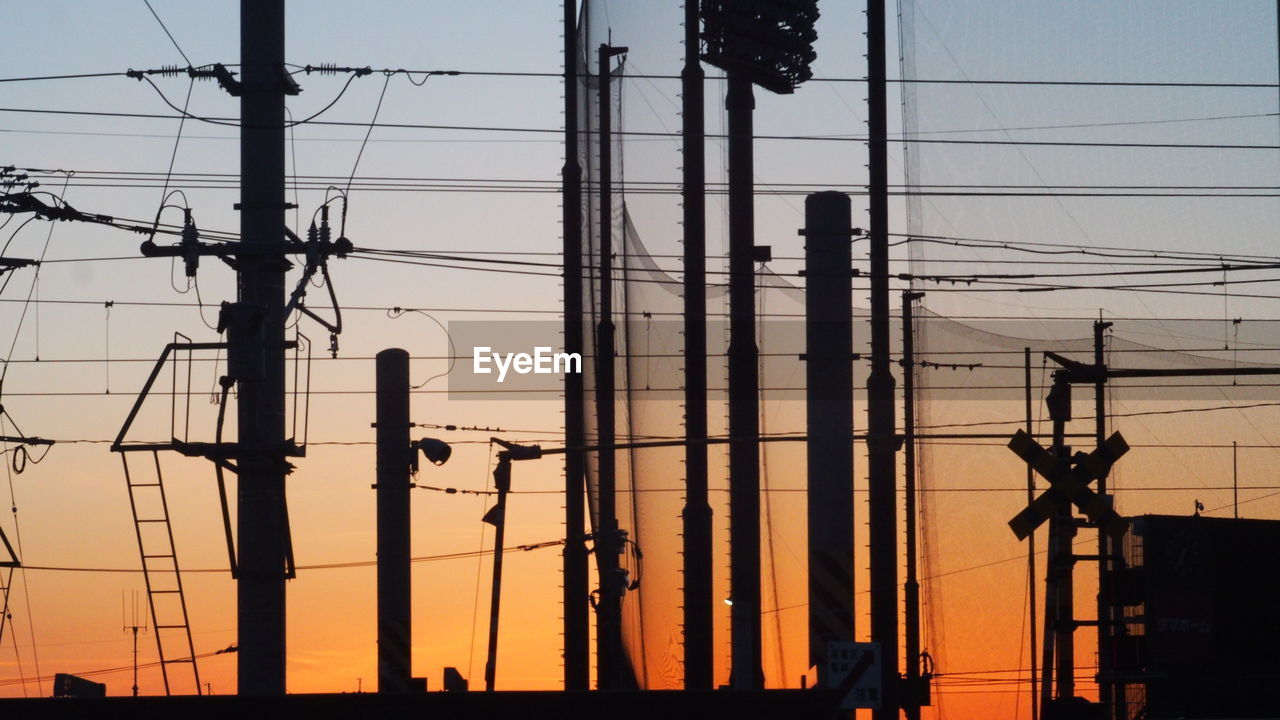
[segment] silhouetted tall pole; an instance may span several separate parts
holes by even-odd
[[[907,691],[902,699],[902,704],[908,720],[919,720],[922,696],[921,689],[920,605],[917,572],[917,536],[915,422],[913,305],[924,293],[907,291],[902,294],[902,367],[904,382],[903,398],[904,410],[904,479],[905,553],[906,557],[904,591],[904,638]]]
[[[1232,461],[1233,483],[1233,518],[1239,519],[1238,502],[1238,482],[1237,441],[1233,440],[1232,445]]]
[[[409,354],[401,348],[381,350],[376,357],[376,470],[378,678],[378,693],[405,693],[411,690],[411,653],[410,490],[410,465],[415,449],[410,445],[409,378]]]
[[[768,247],[757,248],[754,242],[753,114],[753,83],[776,93],[787,94],[812,76],[813,44],[816,38],[817,0],[790,0],[785,3],[745,3],[728,0],[701,0],[706,61],[726,71],[727,88],[729,283],[730,342],[727,350],[729,393],[729,471],[731,647],[731,684],[734,689],[751,690],[763,687],[761,630],[759,372],[755,324],[755,261],[768,258]]]
[[[284,113],[287,76],[284,66],[285,21],[283,0],[240,0],[241,85],[241,248],[238,257],[238,302],[229,309],[229,363],[238,381],[238,537],[240,545],[238,587],[238,679],[240,695],[281,695],[285,693],[285,475],[284,288],[285,170]]]
[[[1074,654],[1073,539],[1076,533],[1071,509],[1069,505],[1050,516],[1047,567],[1047,593],[1046,602],[1051,609],[1046,614],[1046,656],[1043,669],[1045,686],[1057,688],[1045,700],[1047,704],[1042,710],[1042,717],[1052,717],[1052,698],[1056,697],[1065,705],[1074,695]],[[1047,402],[1053,428],[1053,451],[1061,468],[1065,470],[1069,464],[1071,449],[1065,442],[1065,426],[1072,418],[1071,387],[1059,371],[1054,374],[1054,384],[1050,391]]]
[[[565,389],[565,470],[565,544],[563,552],[564,690],[580,691],[589,689],[590,669],[588,556],[585,545],[585,452],[585,392],[583,374],[565,373]],[[582,232],[581,169],[578,160],[578,44],[576,2],[564,2],[565,119],[565,159],[562,175],[563,206],[564,320],[564,352],[582,357],[584,348],[582,269]]]
[[[896,470],[895,381],[890,368],[890,316],[888,235],[886,57],[884,0],[867,0],[869,202],[871,347],[872,360],[868,383],[869,540],[870,544],[871,640],[881,644],[881,709],[872,711],[875,720],[896,720],[898,714],[899,648],[898,627]]]
[[[496,504],[483,518],[484,522],[492,524],[495,529],[491,590],[491,600],[485,673],[485,692],[493,692],[496,688],[496,668],[499,632],[501,589],[505,535],[505,520],[506,504],[511,482],[512,461],[508,454],[504,453],[499,456],[499,461],[493,472],[494,485],[497,496]]]
[[[753,161],[752,150],[754,101],[751,78],[741,70],[727,71],[728,159],[730,340],[728,350],[729,412],[729,475],[731,599],[731,676],[733,689],[748,690],[763,687],[760,590],[760,518],[758,358],[755,331]]]
[[[1031,709],[1032,720],[1039,720],[1039,712],[1040,704],[1037,700],[1038,687],[1037,678],[1037,649],[1038,645],[1037,630],[1037,600],[1036,585],[1038,581],[1036,570],[1035,532],[1028,536],[1028,558],[1029,618]],[[1033,407],[1031,353],[1030,347],[1024,347],[1025,412],[1025,429],[1029,436],[1034,434],[1032,411]],[[1035,494],[1034,470],[1029,463],[1026,470],[1027,500],[1029,506],[1034,500]]]
[[[835,192],[809,194],[805,203],[806,344],[805,349],[808,487],[807,492],[809,623],[809,665],[818,667],[818,685],[827,687],[828,643],[854,641],[853,359],[851,203],[847,195]]]
[[[600,315],[597,332],[596,406],[598,431],[599,525],[595,542],[600,580],[599,605],[597,609],[598,685],[599,689],[618,689],[622,685],[621,604],[622,585],[620,581],[619,558],[622,549],[616,512],[615,388],[615,328],[612,316],[612,225],[613,221],[611,129],[611,59],[627,49],[602,44],[598,51],[600,135],[600,253],[599,257]]]
[[[706,313],[705,172],[703,71],[699,57],[700,0],[685,0],[685,61],[681,76],[683,157],[682,195],[684,243],[684,288],[685,449],[686,495],[683,516],[684,669],[686,689],[711,689],[714,682],[711,512],[708,496]]]
[[[1104,714],[1114,712],[1118,689],[1115,677],[1116,671],[1113,652],[1114,640],[1113,607],[1110,601],[1111,571],[1113,564],[1110,560],[1112,545],[1109,534],[1100,528],[1098,532],[1098,588],[1097,599],[1099,675],[1099,701]],[[1112,324],[1100,321],[1093,323],[1094,364],[1098,371],[1098,378],[1094,384],[1095,406],[1095,446],[1101,448],[1106,440],[1106,409],[1105,404],[1106,370],[1104,354],[1104,333]],[[1097,478],[1097,493],[1107,503],[1113,499],[1107,494],[1107,472]]]

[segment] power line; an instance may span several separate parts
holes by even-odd
[[[189,68],[193,65],[163,21],[156,12],[148,0],[143,0],[145,5],[184,60]]]
[[[80,73],[74,74],[52,75],[0,78],[0,83],[7,83],[56,80],[94,78],[109,77],[122,77],[126,76],[127,72],[98,72],[96,73]]]
[[[129,574],[143,573],[142,568],[95,567],[29,565],[24,563],[24,568],[33,571]],[[494,549],[428,555],[412,557],[411,562],[418,563],[471,558],[493,554]],[[376,566],[377,560],[369,560],[297,565],[297,570],[348,569]],[[529,551],[564,545],[563,539],[504,547],[504,552]],[[229,568],[184,568],[183,573],[221,574],[230,572]]]
[[[1022,190],[1210,190],[1277,191],[1280,185],[1270,185],[1104,184],[1004,184],[976,183],[931,183],[889,184],[891,188],[979,189],[984,188]],[[354,180],[367,182],[402,183],[476,184],[501,186],[510,185],[527,185],[560,189],[562,181],[556,178],[495,177],[401,176],[355,175]],[[141,181],[153,182],[167,173],[141,170],[108,170],[73,168],[78,178],[95,177],[102,180]],[[191,171],[171,174],[176,179],[184,183],[207,182],[237,186],[240,178],[236,173]],[[757,185],[770,188],[833,189],[850,189],[865,188],[865,183],[826,182],[822,183],[772,182],[757,179]],[[677,190],[682,186],[678,180],[650,180],[629,178],[621,182],[620,187],[629,189],[650,187]],[[335,185],[349,176],[289,174],[285,177],[292,182],[310,181],[317,185]],[[31,167],[16,168],[30,173],[33,178],[54,177],[55,171]],[[711,187],[724,186],[728,183],[709,180],[706,184]],[[172,139],[174,135],[165,134],[154,137]],[[368,142],[379,142],[375,137]],[[356,139],[335,139],[331,141]]]
[[[432,395],[489,396],[515,395],[546,395],[552,399],[564,394],[560,387],[542,388],[462,389],[412,389],[411,394]],[[1126,383],[1118,387],[1125,391],[1144,390],[1189,390],[1193,389],[1244,390],[1259,388],[1280,389],[1280,381],[1273,383],[1202,383],[1174,384]],[[120,399],[121,394],[102,391],[22,391],[5,393],[12,397],[96,397]],[[970,385],[932,385],[926,390],[933,391],[980,392],[999,391],[1021,391],[1024,385],[1010,385],[974,384]],[[675,385],[631,389],[632,394],[666,394],[676,398],[684,389]],[[371,389],[355,389],[325,390],[311,389],[308,394],[332,396],[361,395],[372,395],[376,392]],[[796,386],[761,387],[761,392],[793,395],[798,398],[802,396],[803,388]],[[187,395],[183,392],[153,390],[148,395],[155,396]],[[709,392],[727,396],[728,387],[713,387]],[[1034,389],[1046,389],[1045,385],[1034,385]]]
[[[898,84],[981,85],[1004,86],[1112,87],[1151,88],[1253,89],[1277,90],[1277,83],[1187,81],[1119,81],[1097,80],[1025,80],[1005,79],[889,78],[886,82]],[[375,71],[414,75],[442,74],[455,76],[563,79],[563,71],[487,71],[465,70],[408,70],[400,68]],[[0,82],[14,82],[122,76],[126,73],[87,73],[64,75],[0,78]],[[640,79],[679,81],[679,75],[632,73],[619,72],[613,77],[626,80]],[[813,77],[808,83],[866,83],[866,77],[843,76]],[[309,66],[287,63],[286,65],[300,71]],[[707,76],[707,81],[724,81],[723,76]],[[236,65],[223,63],[229,68]]]
[[[1279,145],[1211,143],[1107,142],[1093,141],[992,140],[899,137],[887,140],[896,143],[957,145],[1161,149],[1257,150],[1273,151],[1279,149]],[[564,134],[562,129],[533,127],[379,122],[372,125],[377,128],[385,128],[531,134]],[[78,116],[173,120],[182,116],[146,113],[1,107],[0,112]],[[794,141],[867,143],[867,137],[842,134],[826,135],[800,135],[756,134],[753,139],[759,141]],[[368,123],[314,119],[338,102],[355,75],[351,76],[343,89],[329,104],[308,118],[293,122],[291,126],[305,124],[341,127],[369,127]],[[615,130],[614,135],[627,137],[679,139],[680,135],[672,132]],[[238,119],[214,116],[206,117],[187,114],[189,118],[212,124],[238,126]],[[727,135],[707,133],[707,139],[727,139]],[[161,93],[163,101],[176,111],[181,111]],[[587,135],[596,131],[582,131]]]

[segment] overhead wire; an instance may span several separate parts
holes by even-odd
[[[156,12],[148,0],[142,0],[161,28],[187,64],[188,68],[193,65],[190,60],[179,44],[160,17]]]
[[[892,143],[953,145],[1051,147],[1216,150],[1248,150],[1271,151],[1280,149],[1280,145],[1237,143],[1107,142],[1097,141],[997,140],[898,137],[887,139]],[[373,124],[378,128],[388,128],[502,133],[549,134],[561,135],[564,130],[546,127],[383,122]],[[95,111],[39,108],[0,107],[0,112],[78,116],[150,119],[175,119],[179,116],[154,113]],[[865,143],[869,139],[864,136],[835,134],[817,135],[756,134],[752,138],[757,141],[783,141]],[[352,74],[336,97],[317,112],[302,120],[294,121],[294,125],[310,124],[339,127],[367,127],[367,123],[315,119],[338,103],[356,76]],[[633,131],[615,131],[615,135],[639,138],[678,139],[678,132]],[[217,116],[201,116],[188,113],[186,117],[210,124],[239,127],[238,119]],[[154,88],[166,105],[176,112],[182,113],[147,76],[140,76]],[[727,135],[707,133],[706,138],[712,140],[726,140]]]
[[[139,574],[143,572],[142,568],[74,566],[33,564],[25,568],[32,571],[45,572],[96,573],[111,574]],[[308,571],[376,567],[377,560],[361,560],[359,561],[344,561],[298,565],[296,569]],[[493,554],[493,549],[483,549],[478,551],[469,551],[415,556],[409,559],[413,563],[432,562],[470,558]],[[529,543],[504,547],[504,552],[530,551],[563,545],[564,540],[552,540],[535,543]],[[201,567],[193,568],[183,567],[182,573],[217,574],[230,574],[230,568]]]
[[[972,78],[887,78],[889,84],[989,85],[1000,86],[1101,87],[1168,88],[1202,89],[1244,89],[1277,90],[1277,83],[1215,81],[1159,81],[1081,80]],[[378,71],[418,75],[440,74],[458,76],[543,78],[557,80],[564,79],[563,71],[512,71],[435,69],[429,70],[415,70],[399,68]],[[15,82],[122,76],[123,72],[96,73],[0,78],[0,82]],[[812,83],[866,83],[868,78],[855,76],[816,76],[805,82]],[[681,80],[679,75],[661,74],[629,73],[624,71],[615,76],[620,79]],[[287,67],[300,71],[312,66],[286,63]],[[723,81],[725,77],[712,75],[704,78],[708,81]]]

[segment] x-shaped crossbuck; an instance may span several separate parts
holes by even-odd
[[[1069,465],[1061,463],[1052,453],[1042,447],[1025,431],[1018,430],[1007,446],[1050,483],[1050,487],[1010,521],[1009,525],[1019,540],[1025,539],[1047,519],[1074,503],[1099,527],[1119,539],[1125,532],[1129,523],[1114,511],[1106,499],[1088,487],[1093,480],[1104,477],[1116,460],[1128,451],[1129,447],[1118,431],[1091,453],[1076,452]]]

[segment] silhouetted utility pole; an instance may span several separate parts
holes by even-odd
[[[136,698],[139,694],[138,677],[138,637],[140,629],[145,632],[147,628],[146,615],[143,615],[141,625],[139,621],[139,604],[136,590],[135,589],[130,607],[131,612],[122,628],[123,632],[131,632],[132,638],[132,678],[131,695]],[[7,603],[4,609],[4,614],[8,613]],[[122,594],[122,605],[125,599]],[[122,607],[122,614],[126,610]]]
[[[503,545],[505,541],[505,524],[506,504],[511,482],[511,457],[505,452],[500,454],[498,463],[493,472],[494,484],[497,500],[495,506],[485,514],[483,521],[494,526],[495,530],[492,570],[491,597],[487,658],[485,668],[485,692],[493,692],[496,688],[496,669],[501,597],[501,585],[503,565]]]
[[[871,347],[872,362],[868,382],[868,426],[870,583],[871,599],[871,641],[881,643],[881,707],[872,714],[876,720],[895,720],[898,716],[898,634],[896,466],[895,381],[890,368],[890,316],[888,234],[886,57],[884,0],[867,0],[869,206]]]
[[[583,691],[589,688],[590,659],[588,598],[588,561],[585,543],[585,455],[581,448],[585,443],[585,397],[583,374],[565,373],[565,445],[571,449],[565,456],[565,546],[563,552],[564,690]],[[564,2],[565,121],[565,161],[562,173],[563,204],[564,320],[565,352],[582,358],[584,347],[582,269],[582,227],[581,170],[578,159],[578,43],[576,2]]]
[[[809,665],[818,667],[818,685],[827,687],[828,643],[854,641],[853,413],[852,246],[851,207],[849,197],[836,191],[810,194],[806,199],[805,250],[806,344],[805,348],[808,490],[807,494],[809,622]]]
[[[1118,566],[1110,560],[1114,544],[1108,534],[1100,531],[1098,535],[1098,588],[1096,604],[1098,655],[1100,659],[1098,676],[1099,700],[1103,714],[1120,711],[1116,701],[1122,702],[1123,686],[1116,684],[1114,658],[1114,640],[1117,628],[1114,615],[1114,605],[1111,601],[1112,569]],[[1104,332],[1113,324],[1099,320],[1093,323],[1094,365],[1099,377],[1094,382],[1095,416],[1095,447],[1103,447],[1106,440],[1106,376]],[[1107,473],[1102,473],[1097,480],[1097,492],[1108,503],[1114,499],[1107,492]],[[1115,720],[1122,720],[1125,715],[1117,715]]]
[[[503,448],[498,454],[498,462],[493,472],[497,503],[483,516],[483,521],[494,526],[495,530],[489,627],[485,674],[485,692],[493,692],[496,688],[496,676],[504,548],[506,504],[511,485],[513,461],[540,459],[544,453],[539,445],[517,445],[492,436],[490,440]],[[553,452],[567,452],[568,448]]]
[[[410,413],[409,354],[401,348],[381,350],[376,357],[376,403],[377,475],[376,498],[377,530],[378,693],[405,693],[411,690],[411,641],[412,635],[410,549],[410,472],[415,450],[410,444]]]
[[[703,73],[700,61],[700,0],[685,0],[685,61],[681,76],[683,157],[682,195],[684,242],[684,290],[685,448],[686,498],[683,513],[684,672],[686,689],[711,689],[714,683],[711,513],[708,496],[706,314],[705,253],[705,149]]]
[[[599,603],[597,610],[597,682],[599,689],[620,689],[623,683],[623,659],[621,637],[621,606],[623,586],[618,559],[623,549],[616,512],[615,391],[615,328],[612,316],[612,226],[613,222],[611,112],[612,58],[626,52],[627,48],[602,44],[598,50],[600,138],[600,208],[599,301],[600,315],[597,332],[596,410],[600,449],[598,453],[599,519],[595,543],[600,580]]]
[[[1237,452],[1238,448],[1237,441],[1233,440],[1232,445],[1232,465],[1233,487],[1233,517],[1239,520],[1238,499],[1238,461]]]
[[[238,592],[238,679],[240,695],[283,695],[285,691],[285,561],[286,553],[285,476],[292,467],[285,459],[284,276],[288,264],[284,257],[285,205],[285,94],[296,89],[284,68],[285,21],[283,0],[240,0],[241,83],[241,244],[237,254],[238,302],[224,307],[224,318],[230,337],[227,362],[238,381],[238,537],[240,545]]]
[[[915,371],[914,348],[913,305],[924,293],[908,291],[902,294],[902,356],[904,420],[904,457],[905,553],[906,557],[904,591],[904,639],[906,670],[904,691],[901,698],[907,720],[919,720],[921,707],[926,701],[929,678],[921,676],[920,615],[919,583],[917,576],[917,533],[914,375]]]
[[[1028,536],[1028,568],[1029,646],[1031,701],[1031,710],[1032,720],[1039,720],[1040,704],[1037,700],[1038,687],[1037,676],[1037,668],[1039,661],[1037,657],[1038,640],[1037,635],[1037,598],[1036,585],[1038,581],[1036,570],[1036,549],[1035,536],[1034,532]],[[1029,436],[1034,434],[1033,413],[1031,351],[1030,347],[1024,347],[1025,413],[1025,430]],[[1035,500],[1035,473],[1029,463],[1026,470],[1027,498],[1028,506]]]
[[[1048,686],[1052,678],[1057,687],[1054,693],[1059,700],[1070,700],[1074,695],[1074,608],[1072,544],[1076,533],[1070,504],[1057,510],[1049,521],[1049,539],[1047,553],[1046,603],[1051,610],[1046,611],[1046,629],[1044,681]],[[1048,397],[1047,403],[1053,429],[1053,451],[1061,468],[1065,469],[1070,462],[1071,448],[1065,444],[1065,424],[1072,419],[1071,386],[1055,372],[1055,380]],[[1052,716],[1052,704],[1042,707],[1042,716]],[[1043,699],[1048,703],[1052,697]]]

